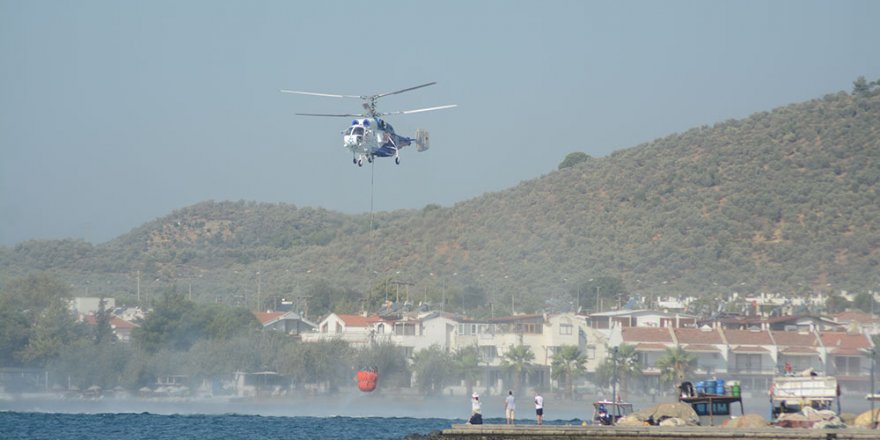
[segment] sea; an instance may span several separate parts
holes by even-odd
[[[276,439],[403,439],[414,434],[426,434],[449,427],[454,423],[462,423],[462,420],[376,417],[289,417],[229,414],[215,415],[200,414],[184,415],[168,415],[145,413],[80,414],[0,412],[0,438],[7,440],[56,440],[60,439],[125,440],[147,439],[156,440],[205,439],[259,439],[263,440]]]
[[[34,397],[21,399],[0,399],[0,440],[66,440],[71,439],[112,440],[247,439],[325,439],[354,440],[418,438],[465,422],[470,412],[470,402],[460,397],[444,399],[410,399],[387,397],[345,395],[275,402],[197,401],[154,401],[115,399],[79,400]],[[545,399],[545,425],[579,425],[592,414],[591,401],[555,401]],[[484,423],[503,424],[503,396],[486,396],[483,406]],[[843,403],[843,411],[857,414],[869,409],[869,403],[858,396],[849,396]],[[745,413],[765,414],[769,408],[766,398],[745,399]],[[524,401],[517,410],[517,424],[534,424],[534,410]],[[637,410],[660,402],[636,402]]]
[[[237,440],[304,439],[321,439],[356,440],[417,438],[466,422],[464,418],[447,417],[451,411],[469,417],[470,403],[456,401],[454,408],[445,401],[427,403],[424,407],[413,402],[374,399],[357,402],[367,405],[358,410],[331,405],[319,399],[315,402],[303,401],[274,404],[270,402],[252,403],[137,402],[110,399],[101,401],[79,401],[44,399],[26,399],[17,401],[0,400],[0,440],[66,440],[71,439],[106,440],[128,440],[233,439]],[[546,418],[545,425],[581,425],[580,418],[568,419]],[[518,424],[534,424],[534,409],[522,411]],[[504,418],[486,417],[484,423],[504,424]],[[334,411],[359,415],[333,415]],[[503,411],[501,406],[497,412],[500,417]],[[407,414],[393,417],[392,413]],[[440,414],[429,418],[429,413]],[[301,415],[319,413],[328,415]]]

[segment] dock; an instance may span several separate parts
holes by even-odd
[[[688,427],[662,427],[654,426],[636,427],[553,425],[475,425],[458,424],[443,430],[439,438],[445,440],[501,440],[505,439],[522,440],[540,440],[555,439],[578,440],[673,440],[681,439],[696,440],[807,440],[877,440],[879,431],[855,428],[839,429],[793,429],[769,427],[765,428],[730,429],[704,426]]]

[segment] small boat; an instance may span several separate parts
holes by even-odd
[[[613,402],[606,400],[593,402],[593,410],[592,423],[595,425],[613,425],[617,423],[619,419],[634,412],[632,403],[620,402]]]

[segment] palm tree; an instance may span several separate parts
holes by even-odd
[[[657,360],[656,366],[660,369],[660,377],[663,382],[671,383],[673,386],[684,381],[684,378],[688,376],[697,366],[697,359],[696,355],[685,352],[683,348],[678,346],[666,348],[666,352],[661,358]]]
[[[515,346],[511,345],[505,353],[503,359],[502,364],[514,375],[514,391],[518,393],[523,373],[528,371],[535,356],[529,347],[524,345]]]
[[[562,345],[554,354],[552,358],[552,378],[557,379],[561,376],[565,376],[565,391],[568,398],[573,398],[573,381],[575,377],[581,374],[585,371],[586,356],[580,352],[577,346],[571,345]]]
[[[608,350],[608,355],[605,360],[597,369],[597,381],[600,385],[609,386],[615,384],[620,384],[620,395],[626,395],[631,380],[636,377],[641,376],[642,371],[638,353],[635,350],[635,346],[626,344],[622,344],[615,349]]]
[[[620,386],[620,395],[626,395],[629,388],[629,384],[632,379],[642,375],[642,370],[639,356],[634,345],[622,344],[618,347],[617,354],[617,370]]]
[[[479,352],[476,346],[470,346],[468,347],[463,347],[454,354],[453,361],[455,369],[459,376],[465,380],[467,388],[466,396],[472,394],[474,382],[479,379],[483,369],[480,365],[480,357]]]

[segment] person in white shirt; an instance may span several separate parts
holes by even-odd
[[[512,390],[509,390],[508,396],[506,397],[504,405],[505,405],[505,413],[507,421],[507,424],[514,424],[515,416],[515,398],[513,395]]]
[[[477,393],[473,393],[471,403],[472,401],[472,413],[470,418],[467,424],[482,424],[481,408],[481,404],[479,399],[479,395]]]
[[[543,418],[544,400],[540,394],[536,389],[535,394],[535,399],[534,397],[536,412],[536,419],[537,425],[542,425]]]

